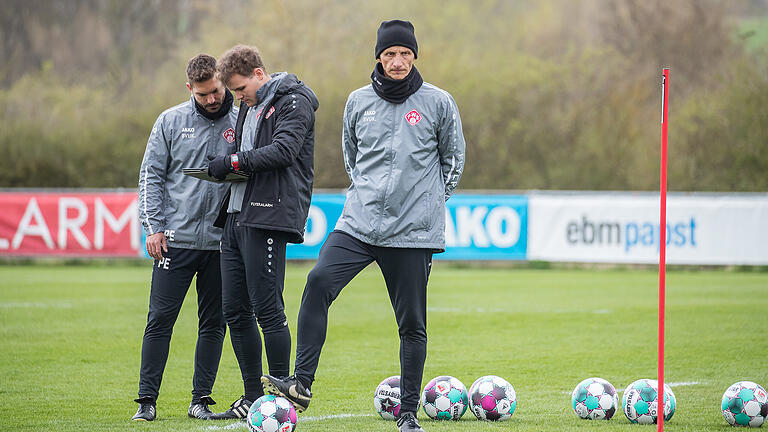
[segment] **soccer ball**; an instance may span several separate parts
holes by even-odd
[[[727,389],[722,398],[721,407],[723,415],[728,423],[733,426],[739,426],[760,427],[768,416],[768,399],[765,389],[756,383],[748,381],[741,381],[732,385]]]
[[[297,424],[297,414],[292,404],[284,398],[272,395],[264,395],[253,402],[247,415],[246,421],[248,428],[251,432],[292,432]]]
[[[572,406],[575,413],[582,419],[601,419],[608,420],[612,418],[618,407],[618,394],[612,384],[601,378],[594,377],[586,379],[580,382],[572,392]]]
[[[472,385],[469,392],[470,404],[470,409],[479,420],[503,421],[509,419],[513,414],[517,406],[516,392],[510,383],[500,377],[492,375],[488,375],[477,379]]]
[[[466,411],[469,404],[468,395],[466,388],[460,380],[450,376],[438,376],[430,381],[425,387],[422,393],[421,402],[424,412],[431,418],[437,420],[459,420]]]
[[[658,384],[656,380],[646,379],[640,379],[629,385],[624,392],[622,399],[622,403],[624,414],[632,423],[651,424],[657,422],[658,397]],[[676,409],[676,399],[669,386],[665,384],[664,389],[664,420],[667,421],[671,419]]]
[[[665,415],[664,420],[665,422],[671,419],[674,414],[676,410],[676,398],[670,387],[666,383],[664,386],[665,408]],[[669,413],[667,415],[667,409],[669,409]],[[668,402],[669,408],[667,406],[666,406]],[[670,400],[667,402],[667,398]]]
[[[399,415],[401,404],[400,375],[385,378],[377,387],[375,391],[373,401],[375,410],[380,416],[386,420],[396,420]]]

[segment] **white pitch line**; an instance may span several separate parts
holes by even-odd
[[[375,414],[359,414],[344,413],[340,414],[317,416],[298,417],[299,423],[304,422],[309,422],[333,419],[349,418],[370,417],[375,417]],[[209,426],[204,429],[214,431],[221,430],[247,429],[247,427],[243,421],[220,426]],[[685,381],[683,382],[678,382],[666,383],[671,387],[676,387],[696,385],[702,384],[702,382],[694,381]],[[560,394],[571,394],[571,391],[561,391]],[[623,393],[624,389],[617,389],[617,393]]]
[[[316,416],[298,417],[298,422],[308,422],[332,419],[345,418],[370,417],[374,417],[374,414],[356,414],[344,413],[342,414]],[[208,426],[203,429],[213,431],[224,430],[243,429],[247,428],[246,424],[241,421],[220,426]]]
[[[676,387],[689,386],[703,384],[702,382],[694,381],[687,381],[683,382],[680,382],[664,383],[670,387]],[[572,394],[572,392],[570,391],[561,390],[558,394]],[[624,389],[625,388],[618,388],[616,389],[618,393],[623,393]]]
[[[676,387],[689,386],[703,384],[702,382],[694,381],[686,381],[682,382],[665,382],[665,386],[666,385],[670,387]],[[623,393],[625,389],[621,388],[623,389],[617,389],[617,392],[622,393]]]
[[[51,308],[71,308],[73,304],[67,303],[51,303],[17,302],[0,302],[0,308],[40,308],[44,309]]]
[[[431,306],[427,308],[427,312],[440,313],[513,313],[517,311],[511,311],[507,308],[489,308],[481,307],[473,308],[443,307]],[[525,313],[542,313],[561,314],[580,313],[603,314],[610,314],[614,312],[609,309],[581,310],[559,309],[553,310],[526,310]]]
[[[669,386],[672,387],[687,386],[703,384],[702,382],[694,381],[687,381],[685,382],[681,382],[665,383]]]
[[[243,422],[242,421],[238,421],[238,422],[225,425],[221,426],[209,426],[203,429],[210,430],[219,430],[238,429],[240,428],[247,429],[247,425]]]
[[[346,413],[342,414],[330,415],[319,416],[299,417],[299,421],[316,421],[329,419],[342,418],[370,417],[376,416],[373,414],[351,414]]]

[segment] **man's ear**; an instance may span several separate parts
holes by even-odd
[[[263,79],[265,75],[264,70],[260,68],[254,68],[253,72],[254,76],[256,76],[259,81],[263,80]]]
[[[189,90],[191,92],[193,91],[192,87],[188,81],[186,84],[186,86]]]

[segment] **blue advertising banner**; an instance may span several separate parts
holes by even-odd
[[[650,263],[657,262],[659,250],[658,194],[650,192],[533,191],[526,194],[456,194],[446,204],[446,252],[433,256],[439,260],[538,260],[556,262]],[[0,207],[10,209],[0,216],[0,254],[26,256],[64,255],[69,256],[148,256],[145,247],[145,234],[137,220],[130,217],[135,213],[137,194],[115,203],[113,193],[126,191],[105,191],[93,197],[94,193],[30,192],[0,192]],[[667,233],[668,263],[687,265],[766,265],[768,261],[768,233],[765,222],[768,218],[768,193],[678,193],[669,195]],[[316,259],[323,243],[342,212],[345,196],[341,193],[314,193],[310,210],[304,244],[287,246],[288,259]],[[53,198],[54,207],[42,202]]]
[[[321,247],[328,235],[333,229],[342,212],[345,200],[345,194],[314,193],[312,197],[305,234],[305,241],[301,244],[289,244],[286,249],[286,255],[288,259],[317,259]]]
[[[447,201],[446,229],[446,253],[434,255],[434,259],[463,260],[525,260],[527,256],[528,218],[528,197],[523,195],[483,195],[456,194]]]
[[[527,252],[528,200],[525,195],[472,195],[456,194],[448,202],[446,217],[446,252],[434,255],[434,259],[461,260],[525,260]],[[325,194],[315,193],[312,198],[304,244],[287,246],[287,255],[288,259],[315,259],[328,234],[332,231],[342,211],[345,198],[344,194]]]

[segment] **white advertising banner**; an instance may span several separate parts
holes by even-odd
[[[659,223],[659,193],[531,192],[529,196],[529,215],[528,260],[615,263],[659,263],[660,230]],[[760,265],[768,264],[768,194],[693,194],[669,193],[667,200],[666,241],[666,260],[667,264]]]

